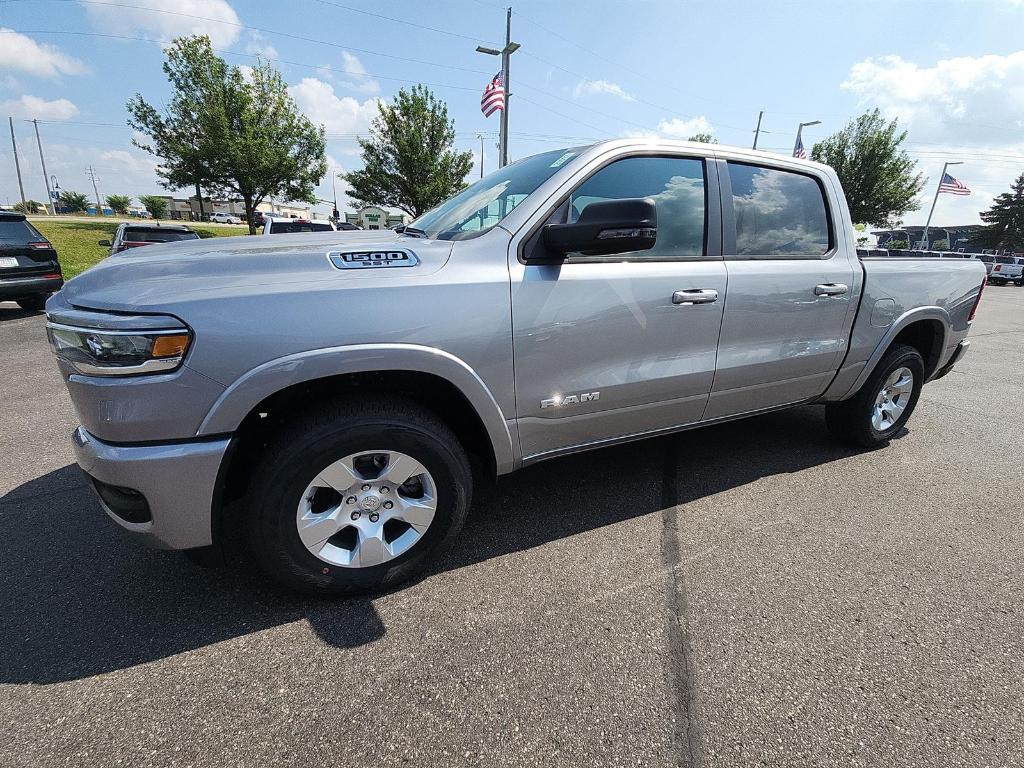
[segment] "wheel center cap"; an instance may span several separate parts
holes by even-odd
[[[376,511],[381,507],[382,501],[378,495],[371,493],[362,497],[358,505],[364,510],[368,512],[372,512]]]

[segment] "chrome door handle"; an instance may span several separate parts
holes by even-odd
[[[719,294],[717,290],[711,289],[694,289],[690,290],[681,290],[675,291],[672,295],[672,303],[678,305],[684,305],[707,304],[717,302]]]
[[[844,284],[833,283],[815,285],[814,292],[815,296],[836,296],[845,294],[848,290],[848,286]]]

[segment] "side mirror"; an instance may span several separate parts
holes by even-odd
[[[111,247],[112,244],[110,240],[105,239],[97,241],[99,246],[107,247]]]
[[[652,249],[656,241],[657,229],[657,217],[655,201],[649,198],[611,200],[591,203],[584,208],[576,223],[546,225],[543,230],[544,245],[549,254],[561,256],[570,253],[581,253],[585,255],[607,255]]]

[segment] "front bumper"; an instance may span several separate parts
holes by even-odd
[[[37,277],[22,278],[14,277],[0,278],[0,300],[16,299],[41,294],[49,294],[60,290],[63,285],[63,278],[57,277]]]
[[[230,441],[228,438],[152,445],[115,445],[101,441],[81,426],[73,433],[73,444],[79,466],[93,480],[120,489],[130,489],[143,497],[148,508],[147,521],[131,522],[100,497],[100,505],[114,521],[152,546],[168,549],[188,549],[207,546],[213,543],[212,526],[212,507],[219,470]],[[115,497],[107,494],[108,501]]]

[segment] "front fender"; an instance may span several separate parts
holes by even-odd
[[[466,362],[447,352],[435,348],[410,344],[361,344],[311,350],[271,360],[246,373],[227,388],[212,406],[198,429],[197,437],[229,433],[235,431],[246,416],[264,399],[290,386],[336,375],[376,371],[406,370],[435,375],[452,383],[466,398],[481,419],[493,447],[498,474],[510,472],[517,466],[513,443],[503,413],[487,386]]]

